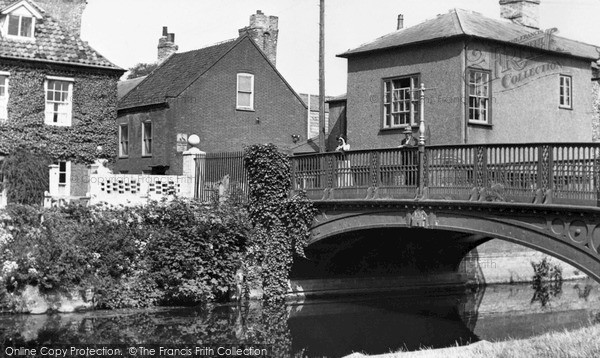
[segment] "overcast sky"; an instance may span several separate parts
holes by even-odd
[[[169,32],[174,32],[180,53],[237,37],[238,29],[248,25],[250,15],[260,9],[267,15],[279,16],[279,34],[277,60],[278,69],[297,92],[318,93],[318,52],[319,0],[89,0],[82,22],[82,38],[111,61],[124,68],[128,68],[140,62],[152,62],[156,61],[158,40],[162,32],[162,26],[169,26]],[[477,11],[490,18],[499,18],[500,8],[497,0],[326,0],[326,91],[328,95],[338,95],[346,92],[346,60],[335,55],[396,30],[397,15],[403,13],[405,28],[414,25],[455,8]],[[540,25],[542,29],[557,27],[561,36],[600,46],[600,0],[541,0],[540,11]]]

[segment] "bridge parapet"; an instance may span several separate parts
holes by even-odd
[[[429,199],[510,202],[544,204],[563,204],[587,206],[598,206],[599,201],[600,143],[536,143],[532,144],[498,144],[425,146],[422,166],[417,148],[395,148],[325,153],[292,157],[293,191],[305,190],[310,198],[316,200],[347,199]]]

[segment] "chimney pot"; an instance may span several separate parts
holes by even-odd
[[[403,29],[403,23],[404,17],[403,19],[403,14],[399,14],[397,20],[397,30]]]
[[[163,32],[162,36],[159,40],[158,48],[158,59],[157,61],[159,64],[163,62],[172,55],[178,51],[178,47],[175,43],[175,33],[168,33],[168,29],[165,25],[163,28]]]

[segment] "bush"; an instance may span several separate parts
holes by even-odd
[[[245,213],[238,208],[229,206],[211,206],[189,201],[176,200],[168,205],[150,204],[141,219],[149,226],[162,228],[149,234],[147,255],[149,270],[159,286],[165,293],[165,300],[182,303],[192,303],[215,299],[224,299],[234,287],[235,272],[241,267],[249,233],[249,225]]]
[[[261,280],[265,297],[268,303],[275,303],[284,299],[287,289],[287,283],[293,262],[294,255],[304,256],[304,251],[309,235],[310,226],[314,218],[315,210],[311,202],[303,194],[292,198],[288,197],[291,186],[290,159],[272,144],[267,145],[254,145],[246,149],[244,156],[244,163],[248,172],[249,188],[249,216],[254,228],[247,270],[255,284]]]
[[[211,206],[180,199],[165,203],[154,202],[142,207],[126,208],[69,206],[56,209],[42,209],[21,205],[10,205],[0,220],[0,242],[2,270],[0,274],[0,301],[4,290],[11,292],[18,291],[26,285],[38,285],[42,291],[66,290],[76,287],[95,287],[100,295],[100,306],[109,308],[144,307],[160,304],[192,304],[225,298],[234,287],[235,273],[241,265],[245,252],[250,228],[245,210],[229,205]]]
[[[534,272],[532,286],[534,293],[530,303],[539,302],[543,308],[549,304],[553,297],[559,296],[562,292],[562,284],[563,280],[562,275],[562,268],[559,264],[555,264],[549,261],[547,257],[538,262],[531,262]]]

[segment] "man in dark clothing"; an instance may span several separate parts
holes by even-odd
[[[402,167],[404,172],[405,180],[405,185],[410,186],[416,185],[417,183],[418,166],[417,161],[417,155],[416,151],[412,150],[408,150],[401,154],[402,160]],[[404,131],[405,138],[401,142],[400,148],[415,148],[418,144],[417,140],[413,136],[412,129],[409,125]]]

